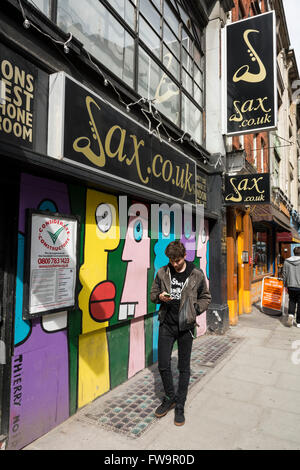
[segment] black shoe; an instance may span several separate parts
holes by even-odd
[[[175,399],[169,399],[169,398],[165,396],[160,406],[156,409],[155,414],[156,417],[160,418],[164,416],[168,413],[168,411],[175,407],[176,404]]]
[[[177,426],[181,426],[185,424],[184,408],[183,405],[177,404],[175,410],[175,417],[174,424]]]

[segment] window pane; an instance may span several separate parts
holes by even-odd
[[[41,10],[45,15],[49,17],[50,15],[50,9],[49,0],[29,0],[29,4],[30,3],[34,6]]]
[[[183,130],[191,135],[194,140],[200,144],[202,143],[202,115],[199,109],[183,94],[182,109],[182,126]]]
[[[182,31],[182,43],[188,53],[193,57],[194,51],[194,45],[193,41],[184,29]]]
[[[157,11],[153,6],[149,0],[140,0],[140,11],[142,14],[148,21],[160,36],[161,17],[159,13]]]
[[[267,248],[268,244],[268,235],[267,231],[261,232],[257,232],[254,228],[253,239],[252,253],[253,263],[253,278],[260,276],[268,272],[268,252]]]
[[[140,95],[148,99],[156,99],[155,107],[164,115],[177,125],[179,125],[179,116],[180,96],[179,89],[161,69],[149,56],[142,48],[139,48],[139,69],[138,92]]]
[[[199,106],[203,107],[203,93],[201,89],[195,84],[194,85],[194,98],[196,102],[197,102]]]
[[[164,5],[164,17],[167,22],[177,36],[179,35],[179,22],[177,18],[168,5],[165,0]]]
[[[194,59],[196,64],[200,69],[201,67],[201,54],[198,48],[194,45]]]
[[[142,96],[148,99],[153,99],[154,97],[159,83],[162,78],[163,72],[160,68],[140,46],[139,51],[139,70],[138,89],[138,93]]]
[[[140,16],[139,36],[141,40],[143,40],[145,43],[154,54],[158,57],[160,57],[160,39],[155,33],[150,26],[146,23],[144,19]]]
[[[135,9],[129,0],[110,0],[109,2],[110,4],[128,24],[134,31],[135,29]]]
[[[185,29],[182,29],[182,45],[187,49],[185,50],[189,50],[189,41],[190,41],[189,37],[186,32]]]
[[[161,8],[161,4],[160,0],[152,0],[152,1],[158,9],[160,12]]]
[[[187,27],[190,21],[189,16],[187,14],[179,4],[178,7],[179,9],[182,22],[183,22]]]
[[[133,83],[134,42],[132,37],[128,34],[120,24],[106,9],[98,0],[58,0],[58,26],[67,32],[71,32],[75,36],[83,43],[85,48],[115,74],[132,87]]]
[[[194,79],[198,86],[203,89],[203,74],[200,69],[196,66],[194,68]]]
[[[187,73],[185,69],[182,69],[182,84],[185,89],[186,89],[189,94],[193,95],[193,81],[191,76]]]
[[[163,59],[163,63],[173,76],[179,81],[180,77],[180,64],[174,56],[165,46],[164,48]]]
[[[182,64],[188,72],[189,73],[192,75],[193,66],[193,62],[192,58],[188,53],[184,47],[182,49]]]
[[[164,21],[164,26],[163,35],[164,41],[167,45],[178,58],[179,56],[179,43],[176,37],[170,29],[166,24]]]

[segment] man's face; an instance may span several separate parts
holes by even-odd
[[[176,272],[179,272],[183,270],[185,264],[185,260],[186,256],[183,257],[172,259],[171,258],[169,259],[170,263],[174,268]]]

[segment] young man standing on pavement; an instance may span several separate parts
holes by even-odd
[[[292,326],[295,319],[295,311],[297,306],[296,323],[297,327],[300,328],[300,246],[294,248],[294,255],[286,259],[284,263],[283,270],[283,274],[284,284],[288,289],[289,300],[288,311],[288,326]]]
[[[205,311],[211,301],[211,295],[207,287],[204,273],[192,263],[186,260],[186,251],[184,245],[178,241],[174,241],[167,246],[165,253],[169,260],[169,264],[158,271],[152,286],[150,296],[152,302],[160,303],[159,318],[160,323],[158,345],[158,366],[163,384],[165,395],[161,405],[156,409],[155,414],[159,418],[166,415],[169,410],[175,407],[175,425],[180,426],[185,423],[184,410],[190,376],[190,362],[193,338],[193,331],[196,324],[196,316]],[[178,359],[179,379],[177,395],[175,394],[171,366],[171,357],[173,346],[176,339],[178,344]]]

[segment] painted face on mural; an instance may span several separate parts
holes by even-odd
[[[128,262],[126,276],[119,311],[119,320],[129,317],[133,318],[144,314],[146,308],[147,290],[147,272],[150,266],[150,239],[148,235],[148,211],[146,206],[142,204],[133,204],[129,210],[129,222],[122,256],[122,260]]]
[[[87,190],[85,232],[85,242],[84,263],[81,267],[80,272],[80,281],[83,287],[79,295],[79,305],[83,313],[82,331],[85,333],[107,326],[107,321],[111,318],[114,313],[115,305],[115,287],[113,283],[107,280],[107,274],[108,256],[109,252],[117,248],[119,244],[120,238],[118,216],[117,198],[111,195],[92,190]]]
[[[115,298],[116,290],[114,284],[109,281],[102,281],[94,287],[91,293],[89,303],[89,309],[91,317],[96,321],[107,321],[113,316],[115,307]],[[108,235],[113,228],[113,224],[115,224],[115,211],[114,207],[106,203],[102,203],[97,206],[95,213],[95,217],[97,228],[101,234]]]

